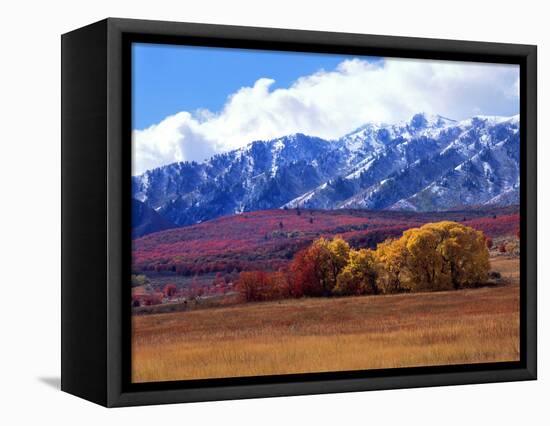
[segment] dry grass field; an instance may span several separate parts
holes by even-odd
[[[133,316],[133,382],[139,382],[352,370],[435,365],[511,361],[519,359],[519,309],[518,260],[503,256],[492,259],[492,267],[510,282],[506,285],[448,292],[319,299],[289,300],[241,305],[167,314]]]

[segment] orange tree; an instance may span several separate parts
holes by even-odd
[[[331,296],[337,283],[337,278],[343,268],[347,265],[350,251],[349,244],[340,237],[336,237],[330,241],[324,238],[317,239],[308,247],[298,252],[290,266],[291,279],[292,283],[291,288],[291,292],[295,297],[306,296]]]
[[[236,286],[243,298],[246,302],[259,301],[264,300],[264,295],[266,288],[269,284],[269,278],[267,273],[262,271],[248,271],[240,273]]]

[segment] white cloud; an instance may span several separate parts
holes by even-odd
[[[369,121],[394,122],[407,119],[421,111],[461,120],[478,114],[495,115],[510,115],[519,113],[519,99],[518,88],[519,66],[401,59],[386,59],[382,61],[369,61],[355,59],[343,61],[334,71],[322,71],[300,78],[290,87],[271,90],[274,80],[262,77],[251,87],[244,87],[230,96],[221,111],[216,113],[206,110],[191,112],[179,112],[144,130],[135,130],[133,134],[133,147],[134,151],[133,174],[139,174],[148,169],[178,161],[189,160],[200,161],[216,153],[223,152],[243,146],[252,141],[269,139],[298,132],[326,138],[337,138]]]

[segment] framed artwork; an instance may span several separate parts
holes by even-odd
[[[118,19],[111,18],[62,36],[62,390],[107,406],[118,406],[536,379],[536,46]]]

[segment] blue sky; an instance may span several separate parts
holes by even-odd
[[[225,103],[228,96],[242,87],[253,85],[256,80],[263,77],[273,78],[275,82],[271,88],[288,87],[299,77],[312,74],[320,70],[332,70],[341,62],[352,57],[339,55],[285,52],[256,51],[252,50],[135,43],[132,50],[133,68],[133,128],[142,129],[159,122],[167,116],[180,111],[192,111],[205,108],[211,111],[219,111]]]

